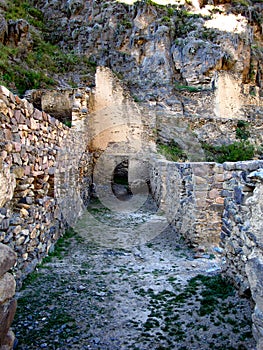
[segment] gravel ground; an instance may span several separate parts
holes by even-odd
[[[17,294],[19,308],[13,325],[18,341],[18,350],[47,349],[83,349],[118,350],[179,349],[200,350],[213,349],[256,349],[251,330],[251,313],[249,300],[241,299],[231,285],[223,280],[220,275],[221,257],[205,253],[197,255],[187,247],[171,226],[167,226],[161,234],[154,235],[138,244],[131,244],[131,234],[138,235],[138,227],[148,222],[153,232],[162,220],[161,215],[158,222],[153,203],[149,202],[147,206],[132,214],[123,212],[114,214],[95,202],[75,227],[74,232],[70,231],[58,245],[51,258],[47,258],[25,282],[23,288]],[[122,233],[128,233],[125,239],[118,240]],[[95,224],[89,217],[96,218]],[[137,237],[133,242],[138,242]]]

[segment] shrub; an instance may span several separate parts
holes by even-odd
[[[239,120],[237,123],[236,133],[236,137],[241,140],[247,140],[249,138],[250,134],[249,129],[248,131],[249,123],[243,120]]]
[[[31,24],[30,29],[32,40],[32,45],[31,49],[26,49],[22,47],[14,48],[0,43],[0,84],[7,86],[13,92],[22,96],[26,90],[31,89],[48,88],[56,85],[53,78],[56,74],[60,74],[73,71],[77,68],[85,74],[95,72],[96,63],[92,62],[85,56],[76,55],[74,52],[65,53],[59,47],[48,42],[44,39],[45,27],[43,13],[34,7],[27,1],[13,0],[15,1],[7,1],[7,8],[4,13],[6,20],[10,19],[15,20],[20,18],[24,18]],[[32,26],[37,27],[37,30],[32,29]]]
[[[165,156],[166,159],[170,161],[177,161],[181,160],[185,161],[187,159],[187,155],[186,154],[177,143],[172,140],[167,144],[159,143],[157,144],[157,148],[158,152],[164,156]]]
[[[185,85],[177,83],[174,84],[175,88],[176,89],[178,90],[191,92],[193,93],[202,91],[202,87]]]
[[[219,163],[223,163],[227,161],[231,161],[234,162],[239,161],[250,160],[254,157],[255,151],[254,146],[247,141],[242,140],[242,141],[233,143],[228,145],[216,146],[210,145],[204,142],[202,143],[202,147],[205,152],[207,161],[214,161]]]

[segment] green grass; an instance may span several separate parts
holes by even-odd
[[[200,304],[199,315],[202,316],[210,314],[217,309],[219,301],[225,300],[229,296],[233,295],[235,292],[234,288],[227,280],[223,279],[221,275],[211,277],[209,276],[197,275],[196,277],[192,278],[189,282],[188,288],[195,289],[199,286],[205,287],[201,292],[202,300],[201,298]]]
[[[11,1],[7,1],[7,6],[5,14],[5,18],[8,20],[12,19],[13,20],[21,19],[22,18],[26,20],[32,25],[37,28],[42,29],[44,28],[44,17],[42,12],[36,8],[31,5],[28,1],[13,0]]]
[[[54,257],[57,258],[61,259],[66,253],[67,251],[67,249],[71,243],[71,238],[75,237],[77,235],[76,234],[72,228],[70,228],[65,231],[64,235],[60,237],[56,243],[53,251],[49,253],[49,255],[44,258],[43,257],[42,263],[38,266],[42,266],[46,263],[51,262]]]

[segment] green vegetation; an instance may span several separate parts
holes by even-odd
[[[250,134],[249,130],[248,129],[249,127],[249,123],[243,120],[239,120],[237,123],[236,134],[236,138],[240,139],[241,140],[247,140],[249,138]]]
[[[170,161],[180,161],[178,160],[184,161],[187,159],[187,155],[186,154],[180,147],[177,143],[172,140],[167,144],[164,144],[159,142],[157,145],[157,149],[160,154],[164,156],[165,156],[166,159]]]
[[[253,159],[255,152],[254,146],[247,141],[242,140],[242,141],[233,143],[228,145],[216,146],[211,145],[204,142],[202,142],[202,148],[204,149],[206,156],[206,160],[208,161],[222,163],[229,161],[233,162],[249,160]]]
[[[161,343],[169,339],[171,347],[174,342],[183,341],[187,337],[186,329],[194,329],[198,332],[209,332],[210,327],[205,321],[208,317],[211,323],[218,327],[222,324],[229,324],[233,329],[233,333],[250,325],[249,320],[245,319],[241,320],[236,320],[234,316],[236,312],[236,304],[228,301],[228,297],[234,296],[236,292],[232,285],[220,275],[210,276],[201,275],[199,274],[189,280],[188,284],[181,290],[174,283],[173,290],[163,290],[158,292],[151,288],[145,289],[141,288],[136,291],[140,296],[149,301],[149,308],[150,312],[146,320],[142,325],[142,333],[140,341],[147,342],[148,337],[153,336]],[[190,317],[187,324],[188,328],[183,327],[184,319],[182,319],[180,310],[184,307],[188,309],[187,313]],[[241,335],[244,339],[252,336],[250,332],[246,330]],[[223,333],[215,333],[212,338],[223,339]],[[193,321],[196,314],[200,317],[196,325]],[[140,325],[133,322],[135,327],[140,328]],[[193,335],[198,341],[198,334]],[[222,314],[225,309],[226,313]]]
[[[23,18],[24,19],[31,25],[40,29],[44,29],[44,17],[42,12],[31,5],[30,5],[28,1],[13,0],[11,1],[7,1],[7,5],[8,5],[6,9],[5,16],[6,20],[11,20],[9,19],[15,20]]]
[[[198,87],[186,85],[181,84],[177,83],[174,84],[176,90],[187,91],[193,93],[202,91],[202,87]]]
[[[245,7],[249,7],[250,5],[250,3],[246,0],[232,0],[232,4],[235,5],[240,5]]]
[[[248,140],[250,136],[250,125],[248,121],[242,120],[238,120],[236,126],[236,137],[239,141],[234,142],[228,145],[214,146],[205,142],[202,142],[202,147],[205,152],[207,162],[208,161],[217,162],[222,163],[226,161],[233,161],[231,162],[250,160],[254,158],[255,155],[260,156],[262,152],[260,147],[256,148],[253,144],[251,144]]]
[[[130,28],[132,28],[132,22],[127,19],[124,19],[119,23],[127,29]]]
[[[205,287],[201,292],[202,298],[200,302],[200,308],[198,312],[201,317],[205,315],[210,314],[218,307],[218,300],[225,300],[229,296],[233,295],[235,292],[234,288],[227,280],[223,279],[221,275],[217,275],[212,277],[200,275],[198,275],[191,279],[189,283],[189,288],[196,290],[197,287],[201,285]]]
[[[4,45],[0,43],[0,84],[7,86],[10,90],[22,96],[26,90],[31,89],[47,88],[57,85],[54,76],[74,71],[75,67],[82,70],[85,74],[95,71],[96,64],[85,57],[77,55],[74,52],[64,53],[59,47],[48,42],[44,39],[45,29],[44,17],[42,12],[30,5],[28,1],[9,1],[5,14],[6,20],[16,20],[20,18],[27,20],[30,25],[29,29],[32,41],[27,43],[26,47],[22,45],[15,47],[11,44]]]
[[[63,259],[61,257],[66,255],[68,250],[67,249],[71,242],[71,238],[75,237],[75,239],[80,240],[81,238],[77,236],[73,229],[71,228],[70,228],[65,231],[64,235],[60,237],[56,243],[56,244],[53,251],[48,254],[49,255],[44,258],[43,258],[41,263],[37,265],[37,268],[40,268],[44,266],[48,263],[52,261],[53,258]],[[43,274],[38,272],[37,270],[31,273],[24,279],[23,283],[22,290],[26,288],[29,285],[35,282],[38,278],[43,276]]]
[[[66,254],[68,250],[67,249],[71,242],[71,240],[70,239],[74,237],[76,238],[76,234],[72,228],[70,228],[65,231],[64,235],[60,237],[56,243],[53,251],[48,254],[42,261],[41,265],[39,266],[42,266],[47,263],[51,261],[54,257],[60,259]]]
[[[30,297],[30,305],[28,296],[23,297],[19,298],[18,303],[18,307],[16,315],[16,319],[20,315],[26,318],[34,318],[36,322],[36,329],[32,327],[25,332],[20,332],[19,328],[16,330],[19,332],[19,339],[20,342],[29,346],[33,344],[41,344],[43,336],[47,336],[52,328],[52,332],[55,333],[58,339],[63,340],[77,335],[79,330],[78,330],[76,322],[74,318],[60,306],[60,295],[56,294],[49,293],[47,303],[44,305],[48,305],[48,302],[53,303],[56,299],[56,306],[52,311],[45,310],[41,310],[39,314],[36,314],[33,309],[39,307],[38,303],[39,301],[37,296],[32,289]]]

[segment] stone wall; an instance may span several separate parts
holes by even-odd
[[[255,307],[253,317],[253,330],[254,336],[258,343],[258,350],[262,350],[263,340],[263,247],[263,225],[262,221],[263,211],[263,161],[258,160],[234,163],[228,162],[223,164],[209,163],[176,163],[158,159],[152,161],[151,184],[153,195],[162,211],[168,219],[186,239],[187,242],[198,249],[205,249],[210,250],[214,246],[219,245],[225,258],[224,274],[230,278],[239,289],[241,294],[249,296],[251,292]]]
[[[263,245],[263,225],[262,221],[263,211],[263,161],[259,162],[246,162],[225,164],[225,166],[232,174],[231,178],[224,183],[225,206],[223,216],[223,221],[221,238],[226,258],[225,274],[233,280],[243,294],[251,293],[255,303],[255,307],[253,315],[253,333],[255,338],[258,342],[258,350],[262,349],[263,345]]]
[[[14,265],[16,261],[16,255],[12,249],[7,246],[0,243],[0,350],[9,350],[13,349],[13,345],[15,337],[13,333],[10,329],[10,327],[14,317],[16,309],[16,301],[14,298],[16,283],[14,278],[12,274],[8,272]]]
[[[193,113],[194,117],[179,114],[175,112],[156,107],[156,126],[158,134],[158,138],[165,143],[166,143],[173,139],[187,154],[189,161],[204,161],[205,158],[204,153],[201,147],[201,142],[205,142],[212,145],[217,146],[224,144],[228,144],[241,140],[237,138],[236,134],[238,127],[238,123],[242,120],[246,123],[246,130],[249,134],[248,140],[257,147],[263,143],[263,116],[259,111],[257,115],[251,118],[247,118],[241,119],[237,118],[229,118],[205,117],[201,115],[197,115],[194,110]]]
[[[169,221],[172,222],[190,244],[195,247],[204,246],[208,248],[212,245],[218,245],[220,240],[221,224],[221,218],[224,206],[224,200],[221,193],[223,186],[223,182],[229,175],[223,169],[222,165],[214,163],[177,163],[160,160],[156,160],[152,165],[151,184],[153,195],[168,217]]]
[[[0,116],[1,120],[0,137],[0,177],[1,181],[0,202],[0,242],[5,244],[14,249],[18,257],[15,273],[18,283],[24,278],[49,251],[67,226],[72,224],[80,214],[84,206],[80,196],[81,187],[85,186],[84,192],[88,192],[89,180],[88,157],[82,157],[86,148],[87,138],[84,125],[87,114],[87,95],[85,91],[73,91],[75,107],[72,111],[73,126],[71,129],[46,113],[34,108],[32,104],[15,96],[5,88],[0,87]]]

